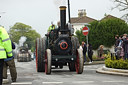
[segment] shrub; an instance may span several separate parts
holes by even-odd
[[[105,61],[105,66],[109,68],[124,69],[128,69],[128,60],[122,60],[124,59],[116,60],[112,60],[109,58],[108,57]]]

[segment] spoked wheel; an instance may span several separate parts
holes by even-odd
[[[45,50],[43,48],[43,42],[42,38],[37,38],[36,43],[36,64],[37,72],[44,72],[45,70],[44,56],[43,50],[44,52]]]
[[[51,74],[51,50],[49,49],[47,49],[45,53],[45,73],[47,74]]]
[[[83,71],[83,54],[81,49],[77,49],[77,51],[76,56],[77,54],[75,65],[76,70],[77,74],[81,74]]]
[[[39,43],[39,38],[37,38],[36,43],[36,68],[38,73],[39,71],[38,66],[39,68],[38,63],[38,55]]]

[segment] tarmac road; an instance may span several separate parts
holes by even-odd
[[[8,76],[9,82],[8,84],[2,84],[5,85],[128,85],[128,77],[113,75],[102,74],[96,73],[96,70],[99,68],[104,66],[104,64],[90,65],[86,65],[84,66],[84,70],[83,74],[76,74],[76,72],[70,72],[68,68],[68,66],[64,66],[64,68],[62,69],[52,69],[52,71],[51,75],[47,75],[44,73],[38,73],[36,72],[36,68],[35,61],[30,61],[32,62],[16,62],[17,71],[18,73],[18,77],[17,82],[11,82],[10,74],[8,72]]]

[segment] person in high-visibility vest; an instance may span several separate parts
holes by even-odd
[[[5,29],[6,28],[0,27],[0,85],[2,85],[3,73],[3,67],[4,59],[5,59],[8,57],[6,56],[11,57],[13,56],[12,51],[12,46],[11,41],[7,32]]]
[[[54,26],[53,22],[50,23],[53,25],[49,26],[48,30],[48,34],[50,31],[55,29],[55,24]]]
[[[8,66],[10,71],[11,77],[12,82],[16,82],[17,77],[17,73],[14,59],[14,56],[11,57],[6,59],[4,59],[3,72],[3,84],[5,84],[9,82],[9,80],[7,78],[7,72]],[[15,45],[12,41],[12,49],[15,49]]]

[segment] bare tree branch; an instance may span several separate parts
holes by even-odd
[[[112,8],[112,10],[116,8],[118,8],[120,12],[121,11],[126,11],[127,12],[128,8],[128,0],[114,0],[112,1],[116,3],[116,6]],[[121,18],[125,20],[127,23],[128,21],[128,13],[126,13],[127,14],[124,14]]]
[[[128,4],[128,1],[126,0],[117,0],[113,1],[124,5],[127,5],[128,5],[127,2]]]

